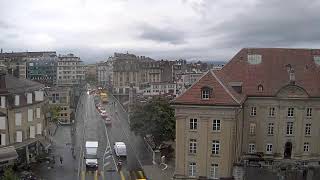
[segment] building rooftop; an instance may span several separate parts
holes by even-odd
[[[6,94],[19,93],[37,90],[41,88],[44,88],[44,85],[40,83],[26,79],[23,79],[17,78],[11,75],[3,73],[1,73],[0,76],[0,94]]]
[[[240,104],[248,97],[257,97],[255,96],[272,97],[277,96],[280,91],[284,88],[289,88],[290,86],[294,86],[299,89],[301,97],[320,97],[320,49],[296,49],[274,48],[244,48],[237,53],[221,70],[210,70],[184,93],[175,99],[173,103],[182,104],[208,104],[212,105],[219,104],[231,105]],[[212,87],[213,93],[213,97],[208,100],[201,100],[201,88],[205,86]]]

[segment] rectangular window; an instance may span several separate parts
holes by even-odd
[[[221,128],[220,121],[221,120],[213,120],[212,124],[213,126],[213,131],[220,131],[220,126]]]
[[[44,99],[44,95],[43,91],[35,91],[35,101],[43,101]]]
[[[269,135],[273,135],[274,133],[274,123],[268,123],[268,130],[267,134]]]
[[[6,97],[5,96],[1,96],[1,107],[0,105],[1,108],[5,108],[6,106]]]
[[[309,152],[309,143],[307,142],[305,142],[303,148],[304,153],[305,152]]]
[[[196,163],[194,162],[190,162],[192,163],[189,163],[188,173],[189,177],[196,177]]]
[[[249,144],[249,147],[248,152],[251,153],[255,153],[255,144],[251,144],[253,143]]]
[[[209,95],[210,93],[208,89],[204,89],[206,90],[202,90],[202,99],[209,99]]]
[[[42,134],[42,124],[41,123],[37,123],[37,134]]]
[[[27,93],[27,104],[32,104],[32,93]]]
[[[307,117],[312,117],[312,108],[307,108],[307,112],[306,113]]]
[[[294,108],[288,108],[287,116],[290,117],[294,117]]]
[[[189,153],[195,154],[197,151],[197,143],[196,139],[190,139],[189,146]]]
[[[1,116],[0,119],[0,130],[3,129],[1,130],[6,130],[6,117],[5,116]]]
[[[36,108],[36,118],[40,118],[40,114],[41,116],[40,112],[40,108]]]
[[[251,107],[251,111],[250,115],[252,116],[256,116],[256,107]]]
[[[287,122],[286,133],[288,135],[292,135],[293,133],[293,122]]]
[[[0,135],[1,136],[0,140],[1,140],[0,144],[1,146],[5,146],[6,144],[6,134],[2,133]]]
[[[255,131],[256,125],[255,123],[250,123],[249,130],[249,134],[251,135],[255,135]]]
[[[191,118],[190,121],[190,129],[192,130],[196,130],[197,128],[197,119],[193,118]]]
[[[218,164],[211,164],[210,173],[210,178],[213,179],[219,179],[218,172]]]
[[[22,119],[21,121],[22,117],[21,113],[15,113],[15,122],[16,126],[21,126],[22,122]]]
[[[28,109],[28,122],[33,121],[33,109]]]
[[[306,136],[310,136],[311,134],[311,123],[307,123],[305,126],[305,134]]]
[[[15,95],[15,106],[19,106],[20,104],[20,96],[19,95]]]
[[[275,115],[275,107],[270,107],[269,110],[269,115],[270,117],[274,117]]]
[[[30,138],[35,138],[35,126],[30,126]]]
[[[16,142],[22,142],[22,131],[16,131]]]
[[[267,144],[266,147],[266,153],[268,154],[272,154],[272,150],[273,146],[272,144]]]
[[[212,143],[212,154],[214,155],[218,155],[220,150],[220,142],[217,140],[213,140]]]

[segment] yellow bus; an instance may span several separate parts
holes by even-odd
[[[147,180],[147,178],[142,170],[137,170],[139,171],[130,171],[130,177],[131,179],[129,180]]]

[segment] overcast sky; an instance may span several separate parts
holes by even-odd
[[[126,52],[149,56],[156,59],[173,59],[177,58],[217,60],[228,61],[236,52],[245,47],[286,47],[309,48],[319,48],[320,36],[320,0],[315,0],[0,0],[0,46],[5,52],[18,51],[31,51],[54,50],[60,53],[73,52],[84,60],[95,61],[102,60],[116,52]]]

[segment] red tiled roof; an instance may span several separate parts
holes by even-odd
[[[213,71],[208,71],[207,73],[194,84],[185,92],[174,100],[174,104],[188,104],[207,105],[238,105],[238,102],[223,84],[218,81],[220,81],[217,77]],[[213,97],[211,97],[207,100],[205,100],[201,99],[201,88],[206,87],[204,86],[208,86],[213,88]]]
[[[190,104],[224,104],[233,105],[235,101],[232,99],[230,93],[240,104],[248,96],[275,96],[280,89],[290,84],[288,68],[289,63],[294,70],[295,80],[295,85],[299,86],[305,90],[310,97],[320,97],[320,65],[317,65],[314,61],[314,55],[320,56],[320,49],[294,49],[272,48],[246,48],[238,52],[220,71],[213,71],[202,78],[174,101],[175,103]],[[214,97],[208,101],[201,100],[200,93],[201,86],[208,86],[212,86],[214,90]],[[260,64],[250,64],[247,58],[249,54],[258,54],[262,56],[262,60]],[[231,82],[242,82],[242,93],[237,93],[230,85]],[[259,92],[257,87],[261,84],[263,87],[263,91]]]

